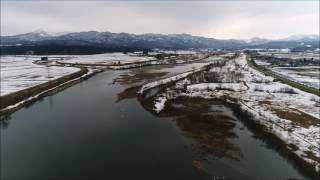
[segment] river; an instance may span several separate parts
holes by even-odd
[[[123,178],[134,179],[138,178],[169,179],[175,178],[190,179],[236,178],[251,178],[256,179],[271,178],[307,178],[295,166],[290,160],[282,156],[265,142],[255,136],[254,132],[233,114],[232,109],[220,103],[215,103],[210,107],[234,119],[234,126],[229,130],[237,136],[229,140],[236,145],[238,150],[241,155],[237,160],[226,157],[217,157],[209,154],[203,162],[203,169],[199,170],[192,166],[195,155],[190,138],[184,134],[185,129],[180,126],[175,116],[158,116],[145,109],[134,95],[119,97],[129,87],[159,78],[151,76],[149,72],[153,73],[157,72],[162,78],[177,73],[193,69],[191,64],[177,66],[155,66],[132,70],[114,71],[106,71],[98,74],[89,79],[67,89],[52,96],[46,97],[12,114],[9,120],[1,122],[1,179],[28,179],[65,178]],[[128,81],[116,79],[132,72],[136,74],[135,78]],[[149,76],[144,74],[141,79],[137,74],[148,72]]]

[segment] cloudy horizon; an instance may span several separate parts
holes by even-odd
[[[36,1],[1,1],[1,35],[14,35],[33,31],[37,29],[42,29],[49,32],[65,32],[96,31],[102,32],[106,31],[118,33],[122,32],[138,34],[150,33],[173,34],[185,33],[200,36],[222,39],[248,39],[254,37],[277,39],[284,38],[296,34],[319,34],[319,1],[241,1],[204,1],[200,2],[188,1],[154,1],[150,2],[144,1],[122,1],[118,2],[112,1],[76,1],[48,1],[44,2]]]

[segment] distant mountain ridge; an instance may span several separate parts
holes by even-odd
[[[314,34],[306,35],[299,34],[295,35],[292,35],[286,38],[280,40],[285,41],[304,41],[304,42],[308,41],[319,40],[319,35],[312,35]]]
[[[319,47],[319,35],[295,35],[284,39],[276,40],[272,40],[255,37],[249,40],[242,40],[232,39],[224,40],[191,35],[189,34],[155,34],[151,33],[138,35],[137,34],[105,32],[89,31],[85,32],[57,33],[48,33],[42,30],[38,30],[33,32],[11,36],[1,36],[1,52],[2,54],[11,49],[20,49],[16,46],[22,46],[30,50],[42,47],[49,47],[56,46],[69,48],[74,46],[89,47],[108,50],[109,49],[150,49],[154,48],[173,49],[200,48],[217,48],[221,49],[224,48],[228,49],[247,48],[289,48],[302,47],[315,48]]]

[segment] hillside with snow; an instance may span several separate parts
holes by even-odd
[[[319,47],[319,36],[313,35],[303,36],[305,35],[299,35],[291,36],[285,39],[272,40],[256,37],[248,40],[226,39],[225,40],[198,36],[194,36],[189,34],[154,34],[150,33],[137,35],[138,34],[89,31],[88,32],[54,33],[49,33],[42,30],[38,30],[33,32],[11,36],[1,36],[1,54],[22,54],[28,51],[33,51],[37,54],[59,54],[57,53],[63,54],[70,53],[70,51],[78,51],[88,54],[90,48],[98,52],[116,51],[159,48],[168,49],[208,48],[224,48],[228,49],[243,48],[285,48],[306,47],[305,44],[307,42],[308,48],[315,48]],[[87,47],[81,49],[80,47]],[[60,48],[62,50],[56,50]]]

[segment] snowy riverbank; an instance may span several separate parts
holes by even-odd
[[[315,167],[318,172],[320,169],[320,155],[319,151],[320,145],[320,113],[320,100],[318,96],[304,92],[300,90],[276,81],[271,77],[266,76],[259,72],[249,67],[246,60],[246,55],[241,54],[239,58],[232,60],[217,61],[209,71],[203,71],[203,73],[187,73],[180,77],[176,76],[147,84],[141,88],[140,93],[144,93],[147,90],[162,84],[175,81],[175,84],[171,87],[160,93],[155,98],[154,110],[159,114],[167,102],[181,96],[224,99],[229,102],[239,104],[243,111],[246,111],[252,115],[255,122],[264,126],[268,132],[274,133],[277,137],[287,144],[288,148],[299,157]]]

